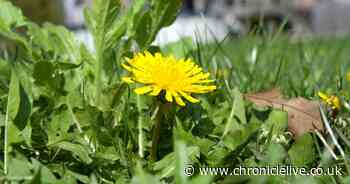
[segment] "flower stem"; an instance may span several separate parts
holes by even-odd
[[[144,150],[143,141],[143,119],[141,114],[142,112],[142,110],[140,102],[140,97],[141,96],[137,95],[137,107],[139,115],[138,120],[138,141],[139,151],[139,155],[142,159],[144,157],[143,148]]]
[[[151,159],[152,161],[156,161],[157,160],[158,144],[159,144],[160,132],[161,127],[163,118],[163,108],[158,103],[159,111],[157,113],[155,120],[154,126],[153,129],[152,141],[151,154]]]

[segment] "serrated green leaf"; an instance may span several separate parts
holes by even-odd
[[[72,116],[70,112],[66,106],[62,107],[54,113],[51,121],[49,125],[48,126],[48,145],[53,144],[57,142],[59,142],[68,138],[68,131],[73,122]]]
[[[136,166],[136,173],[134,177],[132,178],[131,183],[132,184],[151,184],[149,183],[156,184],[161,184],[161,183],[158,177],[153,176],[145,172],[142,167],[140,163],[139,162]]]
[[[17,115],[20,102],[20,87],[18,79],[16,75],[15,75],[13,71],[11,74],[11,79],[9,87],[8,97],[7,106],[7,112],[8,120],[13,120],[16,116]]]
[[[53,64],[49,62],[43,61],[39,62],[34,65],[34,71],[33,76],[35,80],[35,82],[39,85],[46,85],[50,84],[50,82],[54,80],[54,71],[55,69]]]
[[[20,132],[25,129],[31,112],[31,105],[28,97],[24,91],[23,87],[20,84],[15,73],[16,72],[12,72],[7,104],[7,114],[5,120],[7,132],[8,140],[8,145],[11,145],[13,143],[17,143],[27,139],[27,143],[30,142],[28,137],[30,133],[30,129],[26,129],[29,131]]]
[[[165,27],[168,26],[175,20],[178,13],[182,5],[182,0],[162,1],[156,0],[152,0],[152,5],[151,5],[154,9],[152,16],[155,19],[159,19],[155,22],[157,22],[157,27],[155,28],[159,30],[161,27]]]
[[[26,23],[21,11],[10,3],[11,2],[5,1],[1,1],[0,4],[0,35],[4,36],[4,37],[14,41],[23,45],[26,49],[30,51],[31,50],[26,40],[18,34],[12,31],[13,28],[25,25]]]
[[[231,132],[236,132],[238,131],[243,127],[241,126],[247,124],[245,109],[245,105],[242,94],[240,93],[238,89],[235,89],[233,92],[233,96],[235,97],[231,108],[231,111],[227,119],[227,120],[224,131],[223,132],[222,138],[224,138],[227,134]]]
[[[100,111],[96,108],[94,107],[88,106],[84,109],[75,108],[73,111],[75,112],[73,112],[75,116],[80,123],[80,124],[82,127],[86,127],[90,126],[94,124],[99,121],[98,120],[100,115]]]
[[[161,178],[165,178],[174,175],[176,171],[176,158],[178,157],[175,152],[172,152],[159,161],[157,161],[154,165],[153,169],[156,171],[158,171],[157,176],[159,176]],[[198,157],[200,153],[198,147],[194,146],[190,146],[192,147],[187,147],[187,157],[188,161],[192,161],[196,159]]]
[[[244,125],[242,128],[235,131],[232,131],[225,136],[223,140],[224,145],[231,151],[233,151],[239,147],[241,145],[245,143],[245,141],[249,139],[253,134],[257,132],[261,125],[256,123],[251,123]]]
[[[186,142],[189,145],[199,146],[201,154],[206,155],[207,155],[213,145],[215,145],[215,142],[208,139],[204,138],[197,137],[193,135],[189,132],[186,132],[181,125],[180,121],[177,117],[177,125],[175,129],[174,130],[175,134],[175,138],[178,140],[182,140]]]
[[[292,146],[289,150],[288,153],[292,163],[296,166],[304,166],[304,167],[313,162],[316,158],[316,151],[314,145],[313,138],[311,134],[304,134],[304,135],[300,137],[294,142]]]
[[[9,62],[0,58],[0,80],[10,80],[11,72],[9,64]]]
[[[88,152],[89,152],[87,148],[86,149],[83,145],[67,142],[61,142],[54,145],[60,148],[71,152],[84,162],[88,164],[92,162],[92,159],[90,157]]]
[[[23,15],[20,9],[12,5],[10,2],[6,1],[0,1],[0,22],[2,22],[9,30],[13,27],[11,26],[21,26],[25,24],[24,16]]]
[[[95,43],[95,47],[98,49],[104,50],[106,45],[105,44],[109,42],[106,38],[107,36],[110,38],[118,37],[119,34],[115,34],[121,32],[117,29],[116,31],[111,31],[108,35],[106,34],[110,31],[111,27],[117,18],[117,16],[119,13],[120,5],[121,7],[120,1],[112,0],[97,0],[93,2],[93,8],[91,9],[86,9],[85,12],[85,19],[86,17],[88,23],[88,27],[92,33],[94,37]],[[124,24],[122,24],[118,26],[122,26]],[[123,27],[118,27],[121,28]]]
[[[280,135],[284,133],[287,130],[288,126],[288,113],[280,110],[273,110],[269,115],[268,119],[265,122],[265,126],[267,130],[272,130],[272,135]]]
[[[76,66],[81,64],[81,60],[79,48],[79,42],[76,38],[74,34],[66,29],[66,28],[62,26],[57,26],[49,23],[45,23],[43,27],[39,27],[38,25],[34,24],[29,24],[29,28],[28,31],[31,36],[31,41],[38,47],[47,52],[51,54],[54,59],[57,60],[57,56],[59,56],[60,63],[66,62],[67,64],[76,65]]]
[[[90,183],[90,181],[89,177],[75,172],[69,171],[65,172],[70,175],[80,181],[84,183]]]
[[[41,170],[39,167],[39,170],[35,173],[33,179],[28,183],[31,184],[42,184],[41,179]]]
[[[286,151],[282,145],[278,144],[269,144],[264,157],[264,161],[266,165],[268,164],[270,166],[277,165],[283,163],[283,160],[287,155]]]
[[[182,4],[182,0],[165,1],[151,0],[151,9],[148,11],[143,13],[136,27],[136,33],[135,38],[141,49],[148,49],[148,47],[154,40],[157,34],[161,28],[168,26],[175,20],[178,13]]]
[[[188,162],[187,153],[187,149],[185,143],[182,141],[175,141],[175,158],[176,162],[175,177],[175,183],[181,184],[185,184],[188,183],[188,175],[187,177],[184,173],[184,171],[186,164],[190,164]]]
[[[35,170],[40,170],[40,174],[39,176],[40,182],[42,182],[44,184],[50,183],[56,184],[58,181],[55,176],[48,167],[47,167],[41,163],[39,161],[32,158],[31,161],[33,166]]]
[[[31,163],[28,161],[22,158],[12,158],[10,157],[8,165],[8,176],[19,177],[27,177],[32,175],[31,170]]]
[[[153,33],[154,28],[152,26],[152,18],[150,13],[149,12],[145,12],[142,16],[141,20],[136,29],[136,33],[135,38],[137,42],[141,48],[144,48],[152,41],[150,35],[154,34]]]
[[[31,113],[31,102],[29,97],[23,88],[21,84],[20,83],[19,90],[19,97],[20,101],[18,111],[16,116],[13,121],[14,123],[21,132],[26,126]]]

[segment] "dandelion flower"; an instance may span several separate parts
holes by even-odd
[[[123,77],[123,81],[127,83],[135,83],[142,84],[142,87],[137,88],[134,90],[136,94],[142,95],[147,94],[151,96],[157,96],[164,92],[165,98],[168,102],[173,102],[173,99],[179,106],[185,106],[183,98],[193,103],[197,103],[200,101],[190,95],[195,94],[201,94],[210,92],[215,90],[217,86],[210,84],[215,81],[209,79],[210,74],[203,71],[202,68],[197,65],[190,59],[184,60],[185,59],[177,60],[172,56],[165,57],[158,53],[153,55],[148,52],[136,54],[133,59],[127,59],[126,63],[122,64],[123,68],[130,72],[131,76],[127,77]]]
[[[320,92],[318,92],[318,95],[325,104],[329,105],[332,109],[339,110],[340,110],[341,106],[341,104],[340,99],[336,96],[332,95],[328,95],[324,93]]]

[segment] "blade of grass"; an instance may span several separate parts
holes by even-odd
[[[340,145],[331,127],[327,117],[326,116],[324,111],[323,110],[323,106],[321,103],[320,108],[321,116],[325,125],[326,129],[330,135],[333,142],[337,148],[344,160],[346,160],[346,156],[344,151]],[[349,168],[346,169],[349,171]]]

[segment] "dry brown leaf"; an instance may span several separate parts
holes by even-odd
[[[261,107],[265,107],[267,106],[277,108],[281,108],[281,105],[287,101],[285,100],[284,100],[278,88],[274,88],[274,89],[267,91],[258,93],[250,94],[245,94],[244,97],[249,100],[256,104],[257,106]]]
[[[272,90],[264,92],[252,94],[245,94],[244,97],[258,106],[262,107],[266,106],[283,110],[288,113],[288,127],[289,131],[293,133],[294,137],[298,137],[308,132],[312,132],[316,130],[323,132],[324,128],[321,118],[319,110],[319,103],[315,101],[311,101],[301,97],[287,100],[283,98],[279,89],[277,88],[272,89]]]

